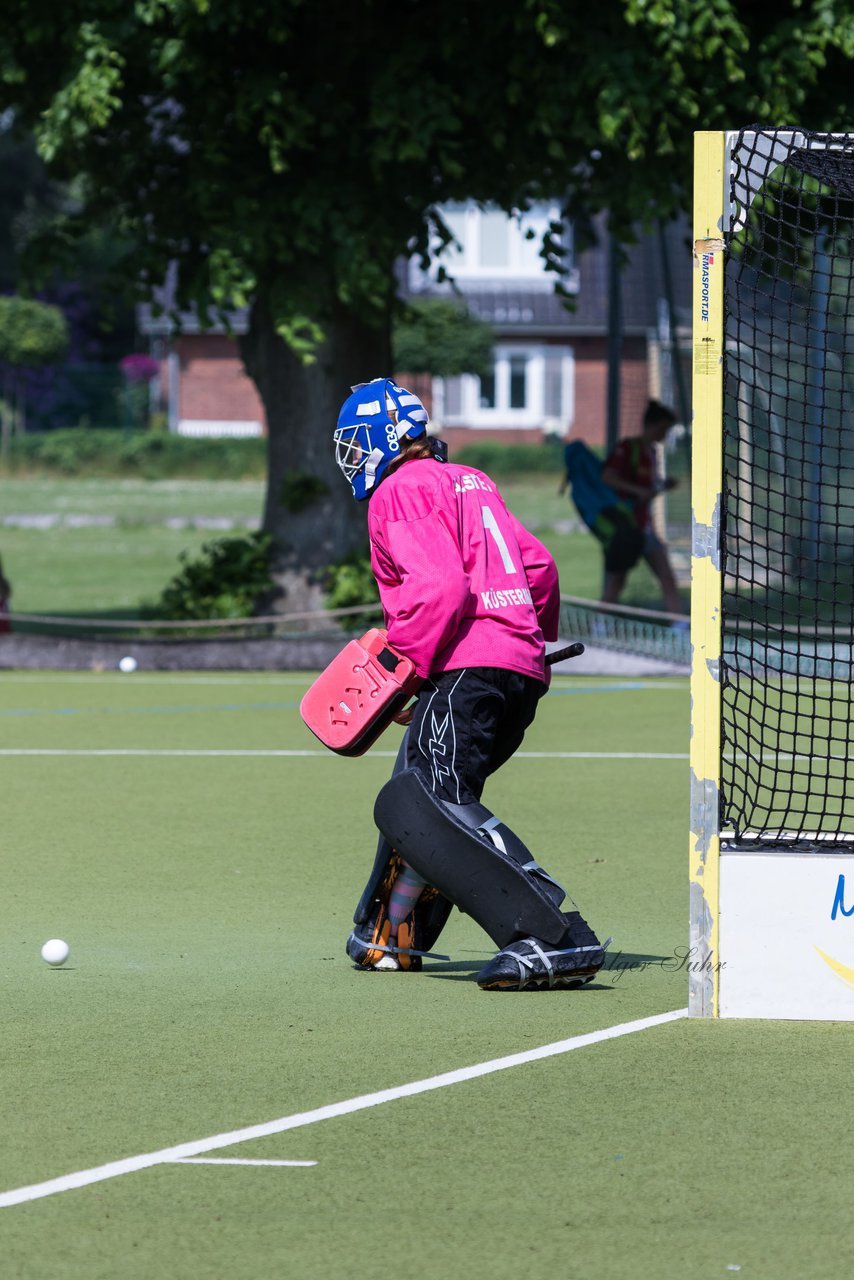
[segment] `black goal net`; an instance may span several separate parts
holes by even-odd
[[[721,517],[723,545],[721,830],[723,837],[770,846],[854,847],[854,730],[852,726],[852,616],[854,612],[854,151],[854,135],[754,126],[732,137],[729,224],[725,231],[724,474]]]

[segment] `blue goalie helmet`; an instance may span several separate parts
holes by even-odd
[[[351,487],[356,500],[363,500],[371,496],[391,461],[400,454],[401,440],[418,438],[426,434],[428,415],[420,399],[388,378],[378,378],[356,387],[341,408],[334,436],[337,463]]]

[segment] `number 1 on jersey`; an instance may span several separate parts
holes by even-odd
[[[508,574],[515,574],[517,569],[510,555],[508,547],[499,527],[493,512],[489,506],[481,506],[482,519],[485,530],[491,534],[495,541],[505,569]]]

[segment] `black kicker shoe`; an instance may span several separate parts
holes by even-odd
[[[486,990],[534,990],[544,988],[568,988],[579,987],[590,981],[604,964],[606,950],[610,939],[603,945],[576,911],[567,915],[568,927],[560,946],[554,946],[532,937],[513,942],[499,952],[478,974],[477,981],[480,988]]]
[[[346,951],[349,958],[361,969],[383,971],[420,970],[422,963],[420,955],[412,954],[407,950],[410,943],[409,920],[399,927],[397,944],[390,942],[391,926],[381,905],[373,920],[355,928],[348,937]]]

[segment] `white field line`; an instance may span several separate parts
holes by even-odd
[[[211,685],[244,687],[248,685],[280,686],[295,686],[307,689],[311,682],[310,674],[289,677],[260,672],[235,675],[209,676],[177,672],[173,673],[135,672],[131,674],[47,671],[37,675],[10,670],[0,672],[0,684],[85,684],[91,686],[114,683],[126,685],[130,683],[148,686],[161,684],[173,687],[182,685],[199,686]]]
[[[243,749],[146,749],[124,748],[94,749],[30,748],[0,748],[0,756],[7,757],[208,757],[238,758],[242,757],[275,758],[298,758],[343,759],[329,750]],[[519,751],[513,758],[517,760],[569,759],[588,760],[689,760],[688,753],[620,752],[529,752]],[[397,758],[398,751],[371,751],[370,758]]]
[[[113,748],[97,749],[28,748],[0,748],[0,756],[99,757],[235,757],[336,758],[335,753],[323,750],[300,749],[296,750],[274,749],[176,749]],[[396,759],[397,751],[373,752],[372,754]]]
[[[158,1165],[179,1162],[213,1151],[354,1113],[386,1103],[451,1086],[504,1070],[558,1055],[675,1021],[688,1015],[688,1009],[679,1009],[580,1035],[519,1053],[457,1069],[428,1078],[320,1107],[312,1110],[148,1153],[122,1159],[27,1186],[0,1193],[0,1208],[9,1207],[132,1173]]]
[[[682,761],[690,759],[688,753],[640,752],[516,752],[513,759],[575,759],[598,760],[678,760]]]
[[[53,748],[0,748],[0,757],[107,757],[270,758],[312,758],[330,760],[345,759],[328,750],[298,749],[203,749],[131,748],[75,749]],[[557,751],[551,752],[517,751],[513,760],[586,760],[687,761],[690,757],[688,752],[599,752],[587,751],[565,752]],[[734,757],[723,757],[729,762],[756,758],[767,761],[809,762],[813,760],[843,762],[854,760],[852,755],[796,754],[766,751],[753,758],[741,753]],[[396,759],[398,751],[375,750],[358,759],[382,758]]]
[[[264,1167],[268,1166],[281,1167],[316,1167],[318,1161],[301,1160],[251,1159],[204,1157],[186,1157],[169,1162],[184,1164],[197,1164]]]
[[[245,686],[249,685],[309,687],[314,676],[309,672],[289,676],[267,672],[224,673],[220,675],[188,672],[150,672],[138,670],[132,673],[77,671],[45,671],[38,674],[13,670],[0,670],[0,684],[83,684],[94,686],[113,683],[125,685],[132,684],[179,686],[184,685]],[[603,676],[595,680],[586,679],[558,671],[552,674],[553,683],[559,680],[561,689],[575,689],[587,691],[601,691],[604,685],[608,690],[615,688],[627,691],[651,690],[684,692],[688,686],[688,676],[673,676],[666,681],[637,677]]]
[[[597,679],[591,680],[558,670],[552,673],[552,689],[558,680],[562,681],[560,689],[570,692],[574,690],[595,691],[611,691],[615,690],[628,692],[652,690],[661,691],[671,691],[676,690],[683,693],[689,688],[689,675],[668,677],[667,680],[653,679],[643,676],[637,676],[603,675]]]

